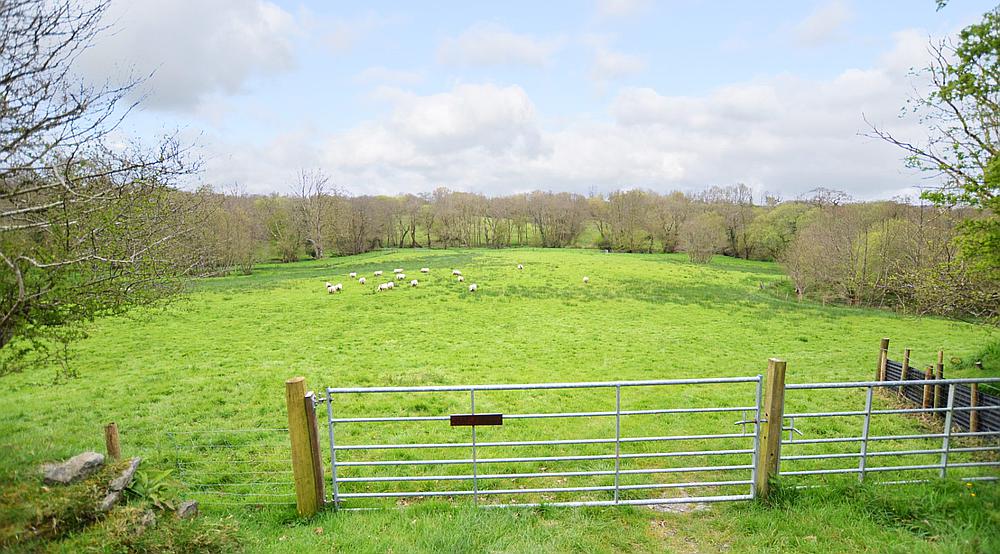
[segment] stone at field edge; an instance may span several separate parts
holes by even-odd
[[[87,477],[99,469],[104,464],[104,456],[96,452],[85,452],[75,456],[64,462],[47,464],[42,465],[43,477],[45,484],[57,484],[66,485]]]

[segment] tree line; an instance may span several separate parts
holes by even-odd
[[[959,229],[987,215],[970,207],[951,207],[900,200],[860,202],[839,191],[819,188],[801,198],[784,201],[773,195],[756,195],[747,185],[716,186],[700,193],[664,192],[635,189],[588,195],[539,191],[502,196],[491,196],[442,188],[420,195],[354,196],[343,193],[321,171],[301,171],[292,194],[251,195],[237,191],[210,194],[212,213],[207,216],[205,273],[252,272],[255,262],[268,260],[290,262],[301,259],[356,254],[384,248],[508,248],[517,246],[595,248],[618,252],[686,252],[692,261],[708,263],[714,255],[780,262],[797,296],[853,305],[880,306],[959,317],[996,318],[1000,297],[997,281],[974,260],[962,255]]]

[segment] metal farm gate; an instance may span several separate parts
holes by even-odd
[[[326,399],[317,399],[317,409],[326,401],[332,492],[328,498],[336,508],[365,509],[379,506],[374,499],[394,498],[397,503],[420,497],[470,498],[476,506],[594,506],[659,504],[745,500],[753,498],[760,441],[756,422],[761,420],[762,376],[755,377],[495,385],[326,388]],[[585,394],[583,405],[597,407],[592,411],[568,411],[562,407],[575,394]],[[670,488],[676,496],[647,496]],[[684,403],[693,404],[699,398],[700,407],[663,407]],[[716,430],[709,434],[693,432],[705,428]],[[741,399],[720,404],[718,398]],[[681,443],[676,451],[663,446]],[[722,461],[718,464],[691,460]]]

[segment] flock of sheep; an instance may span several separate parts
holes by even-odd
[[[406,278],[403,268],[397,268],[393,270],[395,276],[395,280],[382,283],[377,286],[376,292],[388,291],[395,288],[395,281],[404,281]],[[328,293],[333,294],[343,290],[343,284],[339,283],[333,284],[327,281],[325,284]],[[460,283],[464,283],[465,279],[461,271],[457,269],[452,269],[452,276],[456,277],[456,281]],[[359,278],[357,272],[349,272],[350,278],[355,279],[361,285],[366,285],[366,277]],[[469,293],[474,293],[478,290],[478,286],[475,282],[468,286]],[[416,279],[412,279],[409,283],[411,287],[417,287],[420,282]],[[423,274],[429,274],[431,269],[424,267],[419,270]],[[378,270],[373,273],[375,277],[380,277],[384,274],[382,270]],[[589,277],[584,275],[583,280],[584,285],[589,283]],[[517,264],[517,270],[524,270],[523,264]]]

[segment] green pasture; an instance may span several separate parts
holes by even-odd
[[[209,518],[230,518],[247,550],[295,552],[314,547],[349,552],[721,551],[988,551],[1000,544],[996,486],[977,482],[972,488],[953,480],[927,485],[852,485],[856,477],[787,479],[772,506],[750,503],[713,504],[703,511],[677,513],[641,508],[561,508],[473,509],[467,495],[429,501],[351,499],[344,507],[385,507],[389,510],[326,513],[301,522],[289,506],[288,437],[278,429],[285,427],[284,380],[299,375],[322,396],[326,387],[391,386],[751,377],[764,372],[769,356],[786,359],[788,383],[869,380],[875,375],[880,337],[891,337],[890,356],[899,359],[904,346],[912,349],[914,367],[932,363],[939,348],[946,352],[948,378],[974,374],[970,361],[998,338],[989,328],[962,322],[795,301],[777,265],[718,257],[708,266],[692,264],[682,255],[605,254],[595,250],[398,250],[310,262],[261,266],[253,274],[195,281],[189,294],[163,307],[95,321],[72,351],[79,377],[54,383],[55,367],[38,367],[4,378],[0,392],[0,479],[19,484],[34,479],[36,464],[102,446],[101,425],[117,421],[126,454],[143,455],[149,468],[173,469],[182,494],[203,501]],[[615,410],[614,388],[572,390],[484,392],[476,396],[477,412],[530,413]],[[337,417],[444,415],[469,411],[468,392],[337,396],[333,408]],[[755,383],[622,389],[622,410],[754,405]],[[501,427],[478,429],[477,441],[614,438],[614,417],[510,420]],[[469,428],[450,428],[446,422],[343,424],[336,426],[337,444],[468,442]],[[738,433],[743,412],[630,416],[622,419],[622,437]],[[788,392],[786,412],[861,409],[865,401],[861,389]],[[613,444],[478,448],[479,459],[613,453]],[[750,464],[750,454],[626,459],[621,467],[628,470]],[[623,454],[752,448],[750,438],[628,443]],[[480,474],[613,470],[613,460],[484,464]],[[609,486],[612,475],[480,480],[480,489]],[[469,457],[467,449],[344,451],[338,461],[380,461]],[[746,480],[749,469],[689,473],[629,474],[621,484]],[[469,474],[468,465],[341,468],[340,477]],[[859,435],[860,418],[796,420],[802,438]],[[426,488],[469,490],[467,479],[443,482],[345,483],[339,492],[414,491]],[[623,499],[746,493],[750,485],[628,490]],[[483,496],[481,503],[610,499],[610,491]],[[873,420],[872,434],[929,432],[937,422],[888,414]],[[936,463],[936,456],[885,457],[869,463],[886,466]],[[70,550],[99,542],[92,530],[48,546]],[[852,466],[856,459],[794,462],[794,470]],[[936,448],[935,441],[884,441],[877,450]],[[800,445],[794,453],[851,452],[852,445]],[[408,276],[391,292],[374,292],[400,266]],[[935,472],[883,472],[881,479],[927,478]],[[993,474],[989,468],[969,468],[953,476]],[[319,406],[322,440],[326,441],[326,404]],[[896,406],[894,397],[878,395],[876,406]],[[327,294],[327,281],[345,285],[342,293]],[[369,281],[363,286],[347,276],[353,270]],[[457,283],[450,270],[461,269],[466,283]],[[795,485],[830,484],[829,488],[799,489]],[[982,460],[967,452],[954,460]],[[1000,373],[989,365],[980,373]]]

